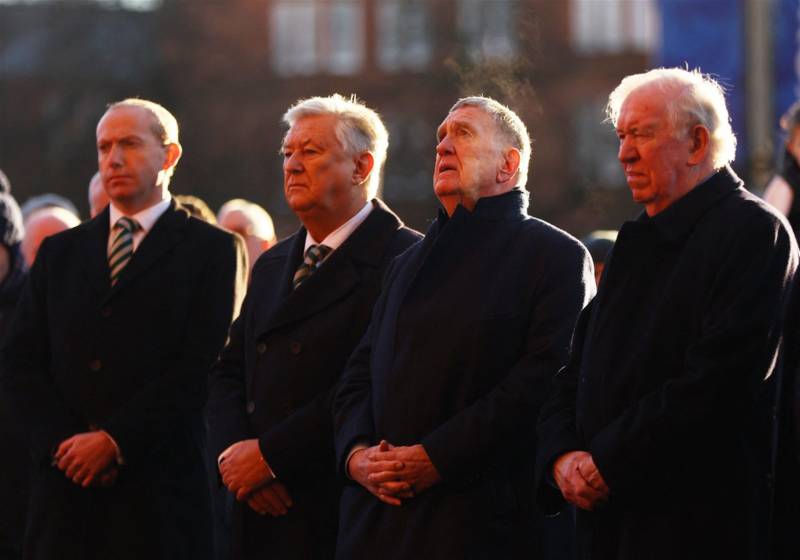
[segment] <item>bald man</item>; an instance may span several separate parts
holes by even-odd
[[[77,226],[81,220],[74,214],[64,208],[52,206],[37,210],[30,215],[27,222],[25,233],[22,242],[22,253],[28,267],[32,266],[42,242],[45,238]]]

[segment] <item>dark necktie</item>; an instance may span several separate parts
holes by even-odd
[[[115,285],[121,272],[129,262],[132,256],[133,250],[133,233],[141,229],[140,224],[131,218],[127,217],[123,217],[118,220],[114,226],[115,237],[109,250],[108,258],[110,274],[111,286]]]
[[[295,289],[304,281],[314,273],[321,264],[325,258],[332,250],[330,247],[323,245],[311,245],[306,251],[304,261],[298,268],[293,279],[293,288]]]

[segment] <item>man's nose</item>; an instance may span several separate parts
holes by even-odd
[[[109,150],[107,161],[110,166],[116,168],[120,168],[123,164],[123,157],[122,150],[116,146],[112,146]]]
[[[453,152],[453,145],[450,139],[449,135],[444,135],[438,143],[436,147],[436,151],[437,155],[443,155],[448,154]]]
[[[625,137],[620,140],[620,143],[618,153],[618,159],[623,163],[632,161],[637,158],[637,152],[633,143],[628,137]]]
[[[284,157],[283,168],[286,173],[294,173],[302,171],[303,167],[296,153],[292,153],[291,155]]]

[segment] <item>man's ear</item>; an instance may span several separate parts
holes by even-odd
[[[374,166],[374,156],[369,152],[363,152],[354,158],[355,168],[353,174],[353,180],[354,184],[362,184],[369,178]]]
[[[705,161],[707,158],[710,146],[710,133],[706,127],[698,124],[692,127],[689,133],[690,147],[689,157],[688,161],[689,165],[697,165]]]
[[[502,154],[503,159],[502,164],[497,173],[497,183],[505,183],[511,180],[517,172],[519,168],[521,160],[521,155],[519,149],[512,147],[508,147]]]
[[[182,154],[182,149],[179,143],[171,143],[166,146],[166,157],[162,169],[166,170],[176,165]]]

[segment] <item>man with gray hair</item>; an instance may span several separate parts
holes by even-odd
[[[217,220],[219,224],[223,228],[241,235],[245,242],[248,253],[249,270],[250,272],[261,254],[277,243],[273,222],[271,217],[267,211],[259,205],[243,199],[233,199],[223,204],[217,214]]]
[[[282,144],[285,198],[302,223],[300,230],[263,254],[255,264],[243,311],[231,329],[230,340],[212,374],[209,409],[210,445],[222,482],[239,502],[234,513],[233,558],[310,559],[332,558],[336,540],[341,483],[335,475],[330,402],[347,359],[364,332],[383,277],[393,258],[420,238],[376,197],[389,137],[377,113],[355,99],[336,95],[299,100],[283,117],[289,127]]]
[[[340,471],[354,481],[343,492],[337,558],[350,559],[538,558],[542,550],[541,523],[532,500],[536,418],[556,372],[565,359],[575,318],[594,292],[591,262],[584,247],[568,234],[527,214],[528,194],[525,190],[531,143],[524,124],[514,112],[493,99],[469,96],[456,102],[438,129],[433,189],[443,207],[424,240],[397,258],[386,279],[368,330],[349,362],[334,404],[337,460]]]
[[[767,479],[768,434],[757,433],[761,418],[757,401],[776,362],[783,306],[798,259],[796,242],[783,216],[748,192],[727,164],[734,158],[735,143],[721,86],[700,72],[674,68],[654,70],[625,78],[609,97],[608,113],[619,138],[619,158],[635,201],[645,206],[642,215],[622,226],[610,256],[598,294],[579,319],[568,365],[556,378],[555,391],[540,415],[539,499],[548,508],[564,500],[577,506],[579,559],[724,559],[765,558],[748,529],[758,509],[753,498]]]

